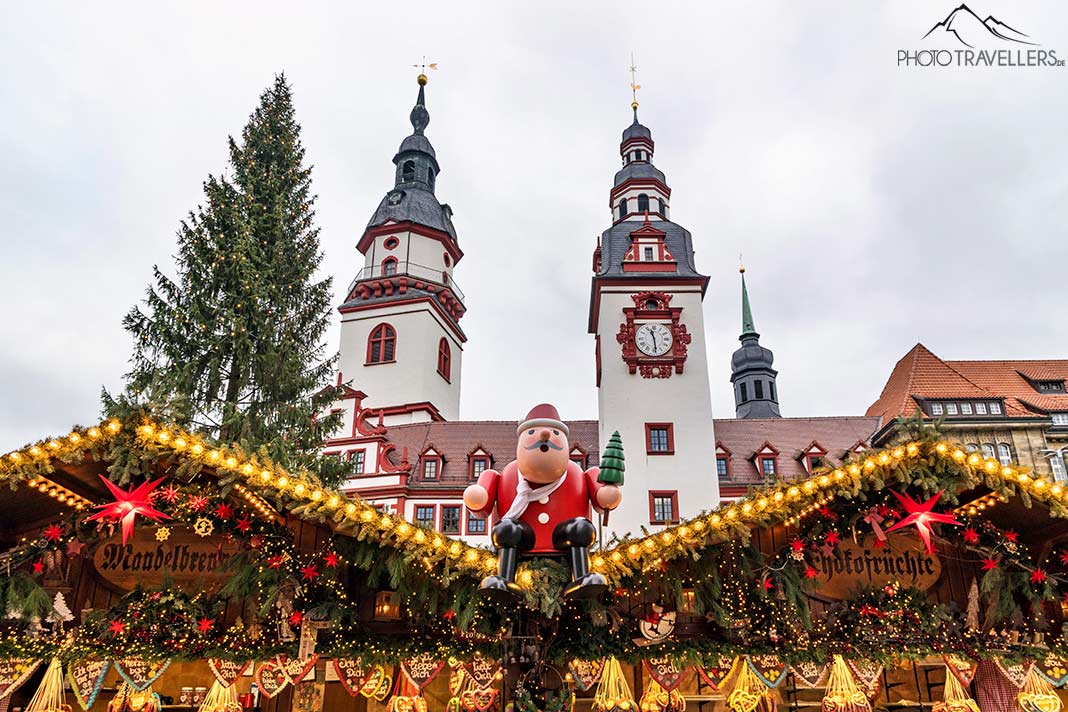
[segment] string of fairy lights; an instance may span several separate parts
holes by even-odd
[[[968,478],[996,490],[1009,488],[1051,506],[1055,515],[1068,515],[1068,492],[1062,484],[963,449],[945,441],[908,443],[870,452],[857,461],[838,467],[821,470],[801,482],[781,482],[753,492],[750,496],[645,537],[624,540],[592,556],[592,568],[614,579],[627,578],[698,548],[740,536],[752,526],[795,522],[838,496],[851,496],[874,483],[897,480],[899,468],[950,464],[963,470]],[[135,427],[136,441],[150,453],[184,458],[214,469],[219,476],[241,485],[239,491],[263,516],[275,516],[266,498],[277,500],[280,508],[300,517],[326,522],[338,529],[416,555],[430,567],[442,564],[454,572],[479,577],[497,568],[494,553],[411,523],[401,517],[378,509],[369,503],[325,487],[309,472],[289,472],[277,465],[234,448],[224,448],[174,426],[147,421]],[[77,429],[64,437],[52,438],[0,457],[0,478],[35,483],[39,489],[51,467],[52,458],[71,460],[101,446],[131,426],[114,419],[84,430]],[[534,578],[521,568],[518,578],[519,585],[528,585]],[[69,502],[72,493],[62,492]],[[87,500],[74,503],[88,506]]]

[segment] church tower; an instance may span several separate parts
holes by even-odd
[[[462,257],[449,205],[439,203],[434,190],[440,169],[433,146],[424,134],[430,120],[425,101],[426,75],[418,75],[418,99],[410,114],[413,133],[403,140],[394,158],[396,182],[380,203],[356,245],[364,257],[364,265],[350,285],[345,301],[339,308],[341,315],[340,378],[359,389],[361,408],[380,412],[385,425],[458,418],[462,348],[466,338],[458,323],[465,311],[463,295],[453,278],[453,270]]]
[[[772,352],[759,344],[759,335],[755,330],[744,274],[746,268],[740,267],[742,290],[742,332],[739,339],[743,345],[732,356],[732,370],[731,381],[733,385],[736,407],[736,417],[740,419],[757,418],[780,418],[780,414],[776,381],[777,371],[772,368],[774,358]]]
[[[594,253],[589,330],[595,337],[600,443],[606,443],[616,429],[621,433],[626,455],[627,469],[623,503],[612,515],[604,537],[672,523],[715,506],[719,500],[715,461],[715,442],[708,375],[702,304],[709,278],[696,270],[691,233],[669,219],[671,191],[664,174],[653,165],[654,144],[650,129],[638,122],[637,101],[633,102],[634,122],[623,132],[620,153],[623,166],[615,175],[609,203],[614,223],[602,234]]]

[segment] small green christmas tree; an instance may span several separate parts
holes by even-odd
[[[623,485],[625,468],[624,453],[620,435],[616,430],[612,435],[600,459],[600,470],[597,481],[603,484]]]

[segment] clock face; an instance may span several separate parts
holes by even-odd
[[[673,343],[671,331],[663,324],[655,323],[648,323],[639,325],[635,332],[635,343],[638,349],[643,353],[650,356],[661,356],[668,352]]]

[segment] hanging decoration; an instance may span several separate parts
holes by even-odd
[[[1062,687],[1068,680],[1068,663],[1062,658],[1057,655],[1051,653],[1042,660],[1035,663],[1035,671],[1050,684],[1055,687]]]
[[[260,691],[265,697],[269,699],[275,696],[292,681],[285,669],[284,662],[275,659],[260,664],[255,673],[254,677]]]
[[[25,682],[36,670],[42,661],[20,658],[0,659],[0,700],[6,699]]]
[[[616,657],[609,657],[606,662],[592,704],[592,711],[597,712],[629,712],[635,709],[635,703],[620,664]]]
[[[87,517],[86,521],[105,520],[114,520],[121,524],[123,546],[127,543],[133,531],[135,519],[139,515],[157,522],[171,518],[154,507],[152,494],[155,489],[165,478],[148,481],[127,491],[118,487],[101,474],[101,479],[114,496],[117,501],[97,506],[101,511],[91,516]]]
[[[387,712],[427,712],[427,703],[421,692],[421,687],[411,679],[410,674],[404,670],[404,663],[402,663],[402,674],[398,682],[396,693],[391,698],[387,706]],[[432,680],[444,665],[444,660],[426,682]]]
[[[64,696],[63,673],[62,665],[58,657],[52,659],[44,674],[42,681],[34,696],[26,708],[24,712],[69,712],[70,707],[66,705]]]
[[[110,666],[110,662],[105,660],[88,659],[71,662],[68,667],[67,677],[76,700],[83,710],[88,710],[94,703],[101,689]]]
[[[363,666],[361,659],[334,658],[332,662],[335,672],[344,689],[350,696],[355,697],[359,694],[361,689],[368,678],[368,669]]]
[[[763,684],[755,674],[752,667],[745,663],[740,663],[734,679],[734,686],[727,698],[727,707],[733,712],[771,712],[775,709],[774,694],[770,688]]]
[[[1060,712],[1062,704],[1056,692],[1049,683],[1038,674],[1032,666],[1026,677],[1020,692],[1017,696],[1017,702],[1024,712]]]
[[[856,683],[867,698],[872,699],[876,696],[880,688],[884,666],[874,661],[850,659],[846,661]]]
[[[1000,658],[994,658],[994,662],[999,670],[1012,685],[1019,690],[1022,689],[1033,665],[1033,663],[1029,661],[1011,664],[1006,662]]]
[[[957,656],[945,655],[943,659],[946,665],[947,672],[951,674],[964,686],[969,686],[974,678],[978,669],[978,661]]]
[[[784,680],[787,672],[785,663],[780,660],[778,656],[766,654],[746,656],[746,662],[760,681],[769,688],[775,688]]]
[[[947,664],[944,688],[943,701],[934,703],[932,707],[932,712],[981,712],[976,701],[969,696],[953,671]]]
[[[574,680],[577,689],[584,692],[589,690],[599,681],[605,666],[605,658],[586,660],[573,659],[568,664],[568,669]]]
[[[136,690],[128,683],[123,683],[114,697],[107,705],[107,712],[160,712],[162,704],[158,695],[152,691],[150,686],[143,690]]]
[[[641,712],[683,712],[686,707],[686,702],[684,697],[677,689],[667,690],[660,685],[655,679],[651,679],[639,701],[639,708]]]
[[[404,679],[420,692],[438,675],[445,665],[445,660],[436,660],[433,653],[425,653],[401,662],[401,672]]]
[[[170,664],[170,660],[158,661],[149,661],[139,658],[124,658],[114,663],[116,669],[122,678],[137,692],[143,691],[150,687],[160,677]]]
[[[477,689],[466,689],[460,694],[459,703],[459,708],[465,712],[489,712],[496,709],[498,700],[499,693],[495,688]]]
[[[672,658],[667,656],[644,659],[643,664],[650,677],[660,687],[669,692],[674,690],[681,684],[687,668],[680,669]]]
[[[789,666],[793,673],[798,684],[804,687],[811,688],[815,688],[823,686],[831,667],[830,663],[803,662],[799,662]]]
[[[731,675],[737,662],[736,658],[727,656],[719,656],[711,666],[705,665],[698,665],[697,668],[698,673],[702,680],[711,687],[713,691],[719,691],[727,680]]]
[[[472,681],[476,689],[483,690],[491,687],[501,676],[501,666],[498,660],[477,654],[468,662],[463,664],[463,669]]]
[[[247,669],[251,663],[251,661],[238,662],[234,661],[211,658],[207,661],[209,667],[215,678],[223,687],[230,687]]]
[[[915,526],[928,554],[933,554],[935,550],[931,537],[933,532],[932,525],[938,523],[956,526],[964,526],[950,514],[937,513],[932,510],[944,492],[940,491],[922,504],[918,503],[908,495],[891,490],[892,494],[900,501],[906,512],[906,516],[893,526],[888,529],[887,533],[909,526]]]
[[[302,682],[315,667],[320,657],[317,653],[305,658],[297,657],[291,659],[284,655],[278,655],[276,659],[292,683],[296,684]]]
[[[200,706],[197,712],[242,712],[243,706],[238,702],[237,689],[231,684],[223,684],[218,678],[212,685]]]
[[[822,712],[871,712],[872,710],[868,697],[857,684],[854,680],[849,667],[841,655],[834,655],[828,680],[826,692],[821,705]]]
[[[387,674],[383,666],[377,665],[366,679],[360,690],[360,694],[368,699],[374,699],[380,702],[384,701],[388,697],[393,685],[393,680],[391,675]]]

